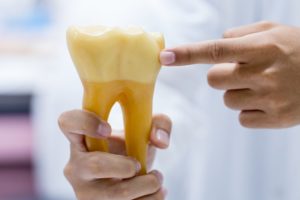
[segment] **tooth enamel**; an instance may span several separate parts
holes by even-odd
[[[67,35],[71,55],[79,73],[83,79],[87,79],[94,82],[101,81],[124,80],[132,80],[140,82],[151,82],[155,80],[160,68],[158,53],[163,45],[162,35],[156,34],[149,34],[143,31],[139,28],[130,28],[126,29],[114,28],[107,28],[100,26],[98,27],[89,27],[85,28],[71,27],[68,31]]]
[[[119,102],[123,110],[126,140],[127,154],[137,159],[142,165],[142,174],[146,173],[146,165],[147,161],[146,157],[148,144],[152,121],[152,101],[154,88],[156,79],[161,67],[159,60],[159,53],[164,47],[164,42],[162,34],[158,33],[146,33],[140,28],[134,27],[130,27],[126,29],[116,28],[110,28],[102,26],[96,26],[92,27],[72,27],[68,29],[67,36],[68,44],[71,56],[84,86],[84,91],[83,108],[95,113],[103,119],[107,121],[110,110],[115,103]],[[85,138],[89,151],[108,151],[107,141]]]

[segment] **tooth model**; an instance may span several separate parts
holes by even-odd
[[[127,154],[135,158],[141,163],[142,167],[141,174],[146,174],[147,151],[152,120],[152,101],[155,84],[156,79],[161,67],[159,60],[159,53],[164,47],[164,40],[162,35],[158,33],[147,33],[139,28],[129,28],[125,29],[97,26],[93,27],[72,27],[68,29],[67,36],[69,50],[82,82],[84,89],[83,108],[95,113],[104,120],[108,119],[111,108],[118,101],[122,107],[125,130]],[[108,151],[108,146],[107,141],[86,137],[86,143],[89,151]]]

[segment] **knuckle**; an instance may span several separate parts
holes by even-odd
[[[268,29],[272,28],[276,26],[276,23],[275,23],[271,21],[263,21],[259,22],[259,25],[264,29]]]
[[[69,182],[73,182],[84,181],[87,179],[87,175],[86,171],[89,170],[88,167],[89,163],[79,155],[75,155],[77,156],[71,156],[70,160],[69,161],[65,167],[63,173],[64,171],[64,176],[66,177]]]
[[[151,186],[153,187],[151,188],[158,189],[159,189],[161,185],[160,181],[159,181],[158,177],[154,176],[156,175],[151,174],[146,176],[149,176],[147,177],[148,181],[147,181],[150,187]]]
[[[98,175],[102,173],[104,168],[107,163],[107,160],[98,153],[100,152],[93,152],[87,159],[87,163],[86,161],[87,166],[87,170],[88,170],[93,174]]]
[[[260,80],[259,87],[259,91],[260,89],[262,93],[263,92],[266,98],[270,98],[270,96],[274,93],[275,93],[280,89],[280,85],[279,84],[276,80],[276,74],[275,74],[271,72],[264,72]]]
[[[71,163],[68,163],[64,168],[63,173],[64,175],[69,181],[73,179],[74,169]]]
[[[62,113],[59,117],[58,120],[58,124],[61,130],[63,130],[66,125],[67,121],[66,120],[66,116],[65,118],[66,113]]]
[[[224,49],[220,44],[219,42],[215,41],[216,42],[212,42],[212,44],[210,44],[208,51],[212,61],[214,62],[218,62],[220,58],[221,58],[224,53]]]
[[[73,169],[75,175],[74,176],[82,181],[88,181],[97,178],[101,179],[104,172],[105,164],[105,159],[102,159],[101,156],[97,155],[94,154],[97,152],[91,152],[81,157],[76,158]]]
[[[98,152],[92,152],[92,153],[89,157],[85,165],[86,165],[85,170],[88,170],[90,175],[92,176],[96,176],[99,178],[105,178],[113,174],[117,173],[121,176],[131,177],[135,175],[136,175],[137,169],[137,163],[138,162],[133,159],[124,158],[120,156],[120,158],[111,157],[109,154]],[[116,170],[111,170],[114,169]],[[94,177],[89,177],[92,178]]]
[[[278,55],[282,52],[281,48],[277,43],[276,39],[272,39],[274,38],[272,36],[268,38],[265,43],[265,47],[268,51],[270,55],[270,56],[274,57]]]
[[[118,199],[128,199],[129,195],[130,197],[130,192],[128,184],[125,182],[120,182],[119,184],[115,185],[109,189],[111,190],[107,192],[108,199],[115,199],[116,195],[118,195]]]
[[[261,52],[262,53],[266,55],[266,59],[264,60],[268,60],[271,63],[273,63],[283,56],[284,54],[285,56],[284,48],[285,47],[281,46],[280,41],[277,36],[276,33],[270,32],[269,33],[262,36],[262,40],[259,43],[261,44],[257,47],[259,47]]]
[[[272,81],[273,80],[268,80],[267,78],[263,78],[261,81],[261,83],[256,86],[257,93],[258,91],[262,99],[267,100],[273,100],[272,97],[273,99],[273,94],[277,92],[278,91],[276,85],[277,84]]]
[[[185,48],[183,52],[184,57],[182,56],[181,60],[184,62],[192,62],[193,58],[193,48],[191,47],[187,48]],[[179,58],[180,60],[180,57]]]
[[[268,80],[269,81],[273,81],[276,77],[278,73],[278,72],[275,68],[271,67],[267,67],[263,72],[262,74],[264,79]]]

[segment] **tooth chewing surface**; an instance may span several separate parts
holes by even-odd
[[[97,26],[93,27],[70,27],[67,33],[68,46],[73,60],[83,84],[84,88],[83,108],[95,113],[103,119],[107,120],[112,106],[119,101],[123,111],[125,130],[127,154],[137,159],[142,165],[142,174],[146,173],[147,153],[147,148],[152,121],[152,101],[156,78],[161,67],[159,60],[159,53],[164,47],[164,43],[163,36],[158,33],[146,33],[142,29],[134,27],[125,29],[117,28],[110,28],[102,26]],[[109,148],[106,141],[89,138],[86,138],[87,146],[90,151],[108,151]]]

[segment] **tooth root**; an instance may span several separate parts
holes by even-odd
[[[103,119],[107,121],[112,106],[117,102],[119,102],[123,111],[126,140],[127,154],[137,159],[142,165],[142,174],[146,174],[146,162],[147,164],[146,156],[152,121],[152,100],[154,87],[154,83],[141,83],[134,81],[121,81],[117,81],[98,83],[94,83],[84,82],[84,109],[94,112]],[[86,141],[89,151],[108,151],[108,146],[107,141],[90,138],[86,138]]]
[[[121,97],[120,102],[123,109],[124,121],[126,137],[127,154],[137,159],[142,165],[142,169],[141,173],[146,174],[147,153],[150,134],[152,121],[152,100],[153,94],[154,84],[144,84],[132,82],[129,82],[127,90],[131,91],[125,91],[124,95]]]
[[[159,52],[164,47],[164,43],[162,35],[158,33],[154,33],[148,34],[138,28],[130,28],[126,30],[117,28],[113,29],[104,27],[74,28],[69,29],[67,37],[68,41],[69,49],[84,87],[83,108],[95,113],[103,119],[107,120],[112,106],[118,101],[122,107],[126,139],[126,149],[128,155],[135,158],[141,163],[142,167],[141,174],[146,174],[147,156],[147,149],[151,129],[152,117],[152,101],[154,88],[157,75],[160,69],[159,56]],[[86,138],[86,143],[89,151],[108,151],[109,147],[105,140],[99,140],[91,138]]]
[[[108,120],[109,114],[112,107],[115,101],[114,96],[109,94],[111,92],[108,87],[104,86],[107,85],[92,83],[87,81],[83,81],[84,91],[83,104],[83,108],[96,114],[102,119],[106,121]],[[97,140],[92,138],[86,137],[86,144],[89,151],[101,151],[108,152],[109,148],[106,140]]]

